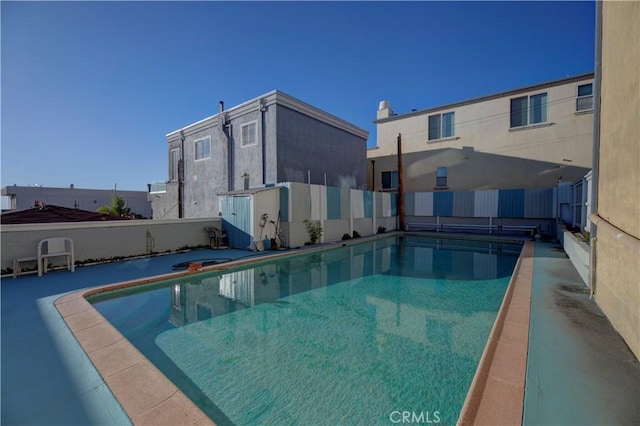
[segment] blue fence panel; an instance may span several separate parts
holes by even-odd
[[[331,220],[334,219],[342,219],[342,195],[340,187],[326,187],[327,205],[327,219]]]
[[[416,197],[416,193],[410,193],[412,192],[408,193],[405,193],[404,197],[405,211],[405,215],[410,216],[415,216],[416,214],[416,203],[415,201]]]
[[[433,202],[433,216],[453,216],[453,192],[435,192]]]
[[[363,192],[364,214],[365,218],[372,218],[373,216],[373,193],[370,191],[363,191]]]
[[[475,196],[473,191],[455,191],[453,199],[453,216],[464,217],[474,217],[474,200]]]
[[[391,216],[397,216],[398,212],[398,194],[396,193],[392,193],[391,192],[390,197]]]
[[[511,189],[507,190],[499,190],[498,207],[498,217],[523,218],[524,216],[524,189]]]
[[[529,218],[554,218],[553,198],[553,188],[548,188],[546,189],[529,189],[525,190],[524,211],[524,217]]]
[[[288,215],[289,211],[289,189],[286,187],[280,187],[280,220],[284,222],[289,221]]]

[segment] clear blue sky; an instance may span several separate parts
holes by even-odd
[[[167,180],[168,151],[165,134],[216,113],[221,99],[227,108],[277,89],[370,131],[369,146],[376,145],[375,118],[379,100],[390,100],[393,110],[399,113],[441,105],[594,70],[595,2],[55,2],[1,2],[1,185],[35,185],[84,188],[146,190],[146,183]]]

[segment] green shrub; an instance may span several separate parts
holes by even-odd
[[[305,223],[309,236],[309,241],[306,242],[305,245],[310,245],[315,244],[319,241],[321,237],[323,232],[323,228],[321,227],[320,223],[316,221],[312,222],[306,219],[305,219],[304,223]]]

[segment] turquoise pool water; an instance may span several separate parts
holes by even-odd
[[[92,300],[96,308],[218,424],[323,425],[394,424],[406,414],[425,423],[455,424],[522,246],[518,245],[415,237],[393,237],[387,239],[290,257],[249,267],[191,276],[185,280],[174,280],[122,292],[109,293]]]

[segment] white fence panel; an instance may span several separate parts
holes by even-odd
[[[326,213],[327,200],[325,187],[318,185],[310,185],[309,188],[311,204],[311,220],[315,221],[320,220],[325,220],[327,216]]]
[[[433,192],[423,192],[421,193],[415,193],[415,216],[433,216]]]
[[[498,213],[498,197],[499,193],[498,190],[479,190],[475,191],[474,198],[474,217],[497,217]]]
[[[375,194],[377,198],[376,200],[377,210],[378,208],[377,215],[379,217],[391,217],[391,195],[388,193],[384,193],[378,192]]]
[[[363,190],[350,190],[351,200],[351,207],[352,217],[355,219],[361,219],[365,217],[364,211],[364,207]]]

